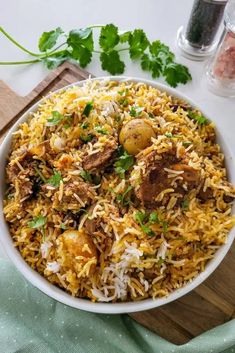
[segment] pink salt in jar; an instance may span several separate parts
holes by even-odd
[[[235,0],[230,0],[227,5],[225,9],[225,15],[224,20],[225,28],[220,40],[216,53],[210,61],[207,67],[207,76],[209,88],[212,92],[219,95],[231,97],[235,97]]]

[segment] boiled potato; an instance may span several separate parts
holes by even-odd
[[[61,236],[62,241],[63,243],[63,247],[67,253],[67,256],[72,260],[77,258],[75,257],[81,257],[81,261],[85,263],[84,264],[92,258],[97,258],[97,251],[91,237],[85,232],[81,230],[69,230],[64,232]],[[90,273],[89,274],[93,273],[95,269],[95,265],[92,265],[90,269]]]
[[[121,130],[119,135],[119,139],[120,143],[129,154],[134,155],[138,154],[140,151],[151,145],[151,139],[152,137],[156,137],[156,135],[153,129],[149,123],[142,119],[137,118],[130,121],[123,126]]]

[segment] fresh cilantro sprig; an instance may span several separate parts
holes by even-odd
[[[47,223],[47,218],[44,216],[40,215],[40,216],[35,217],[30,221],[28,222],[28,226],[33,229],[42,228],[44,225],[45,227],[46,221]]]
[[[196,121],[199,125],[206,125],[208,123],[208,119],[205,116],[201,115],[198,114],[192,111],[188,111],[188,117],[192,120]]]
[[[47,179],[37,167],[35,167],[35,170],[38,175],[42,181],[43,183],[47,184],[47,183],[54,187],[59,187],[60,183],[60,181],[64,181],[63,180],[61,173],[55,170],[54,169],[54,174],[49,178]]]
[[[168,230],[168,222],[164,220],[161,220],[158,215],[157,212],[154,211],[149,214],[148,214],[145,212],[139,211],[134,214],[134,219],[140,226],[144,233],[145,233],[150,236],[154,236],[155,235],[154,231],[150,228],[151,225],[156,223],[161,225],[163,233],[166,234]]]
[[[60,183],[60,181],[64,181],[63,180],[61,173],[57,171],[54,171],[54,174],[47,180],[47,184],[48,182],[51,186],[55,187],[59,187]]]
[[[132,204],[130,197],[130,193],[133,188],[130,184],[122,194],[117,194],[116,197],[116,201],[121,204],[121,205],[125,207],[126,206],[128,206]]]
[[[125,172],[127,171],[133,166],[134,162],[134,158],[131,154],[130,156],[125,150],[124,153],[121,155],[120,156],[116,162],[114,163],[115,171],[121,178],[124,178],[125,176]]]
[[[175,62],[175,56],[168,46],[158,40],[150,42],[145,33],[142,29],[136,29],[122,33],[115,24],[109,24],[98,26],[90,26],[86,28],[73,29],[66,34],[60,27],[47,32],[43,32],[39,39],[38,46],[40,53],[34,53],[24,47],[14,39],[0,26],[0,32],[4,35],[14,44],[33,58],[29,60],[6,62],[0,62],[0,65],[13,65],[43,62],[48,69],[52,69],[60,65],[67,60],[77,63],[84,68],[91,62],[94,53],[99,55],[102,69],[113,75],[122,74],[125,70],[125,63],[121,56],[123,51],[129,51],[130,60],[139,61],[142,69],[149,72],[155,78],[163,76],[167,83],[175,88],[180,83],[185,84],[192,79],[187,67]],[[99,48],[95,48],[94,38],[93,34],[96,29],[100,30],[98,37]],[[88,116],[85,111],[84,116]]]
[[[43,238],[44,241],[45,239],[45,226],[47,222],[47,217],[45,216],[40,215],[36,217],[35,217],[30,221],[28,223],[29,228],[34,229],[39,229],[41,231]]]

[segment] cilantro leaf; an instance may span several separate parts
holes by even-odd
[[[130,47],[129,52],[130,50],[130,55],[131,59],[136,59],[142,56],[145,50],[149,45],[149,42],[146,35],[142,29],[135,29],[134,31],[129,34],[129,38],[128,40]]]
[[[141,68],[145,71],[151,71],[152,65],[152,61],[149,55],[147,54],[143,54],[141,58]]]
[[[136,117],[140,116],[141,112],[145,109],[142,107],[138,107],[132,106],[130,110],[130,116],[135,117]]]
[[[128,169],[132,167],[134,163],[134,157],[131,155],[130,155],[125,151],[123,155],[120,156],[118,160],[114,163],[115,171],[121,178],[124,178],[125,173]]]
[[[188,111],[188,117],[191,119],[196,121],[196,123],[197,121],[199,125],[204,125],[208,123],[208,119],[205,116],[197,114],[197,113],[190,111]]]
[[[163,227],[163,231],[164,235],[167,233],[168,229],[168,222],[167,221],[163,221],[161,222]]]
[[[81,141],[85,143],[90,142],[93,138],[94,136],[90,134],[86,135],[80,135],[80,137]]]
[[[184,84],[191,80],[192,79],[191,75],[188,70],[188,68],[180,64],[174,63],[169,63],[165,68],[163,74],[167,83],[173,87],[176,87],[179,83],[183,83]]]
[[[163,67],[165,67],[165,65],[173,61],[175,56],[174,55],[170,50],[169,47],[164,44],[159,40],[155,40],[157,41],[152,42],[150,46],[150,52],[154,58],[158,59],[158,61],[160,60]]]
[[[160,222],[159,219],[157,212],[152,212],[149,216],[149,222],[152,223],[159,223]]]
[[[123,207],[124,206],[127,206],[131,204],[131,200],[128,197],[128,195],[133,188],[133,187],[129,185],[126,190],[125,190],[123,194],[118,194],[116,197],[117,202],[121,203]]]
[[[107,53],[106,52],[102,52],[100,56],[100,60],[102,65],[102,69],[109,72],[110,74],[114,75],[118,74],[122,74],[124,72],[125,66],[124,62],[120,60],[120,58],[119,54],[116,50],[112,50]]]
[[[49,69],[53,69],[57,67],[63,63],[67,60],[70,59],[71,55],[68,50],[65,50],[59,53],[56,53],[53,55],[48,56],[43,59],[42,61],[47,68]]]
[[[87,129],[89,125],[87,122],[84,122],[80,125],[82,129]]]
[[[79,62],[80,66],[83,68],[84,68],[91,62],[92,56],[92,51],[91,51],[85,47],[82,47],[82,46],[78,48],[74,48],[71,55],[74,60]]]
[[[46,223],[47,222],[47,218],[44,216],[40,215],[40,216],[35,217],[31,220],[33,221],[29,221],[28,224],[29,227],[34,229],[43,227]]]
[[[63,115],[57,111],[52,111],[52,117],[47,120],[48,121],[48,125],[50,126],[54,126],[58,124],[64,119],[64,115]]]
[[[74,50],[74,48],[78,48],[78,49],[82,47],[86,48],[90,51],[93,51],[94,47],[93,36],[92,30],[89,28],[85,28],[83,29],[79,29],[71,30],[69,33],[69,35],[67,41],[68,45],[72,47]]]
[[[154,236],[155,235],[153,231],[149,226],[148,224],[144,224],[144,223],[148,217],[146,213],[144,212],[139,211],[135,213],[134,217],[135,221],[139,224],[144,233],[145,233],[150,236]]]
[[[40,38],[39,37],[38,47],[41,52],[45,52],[45,51],[50,49],[54,47],[59,37],[63,32],[63,30],[59,27],[54,30],[47,32],[43,32]]]
[[[90,113],[93,108],[93,102],[88,102],[85,107],[83,111],[82,115],[86,115],[84,116],[88,117]]]
[[[147,218],[147,214],[145,212],[139,211],[135,213],[134,218],[137,223],[142,224],[145,220]]]
[[[191,145],[193,143],[189,141],[185,141],[182,143],[184,147],[187,147]]]
[[[65,230],[67,229],[66,225],[63,223],[60,224],[60,229]]]
[[[67,41],[68,45],[72,48],[71,56],[74,60],[79,61],[81,67],[86,67],[88,63],[90,63],[92,56],[92,52],[94,48],[93,35],[92,31],[89,27],[84,29],[78,29],[70,31],[69,34]]]
[[[99,44],[101,48],[105,51],[108,51],[114,48],[119,42],[118,28],[114,25],[113,24],[109,24],[101,28],[101,30],[99,40]]]
[[[128,31],[123,33],[118,35],[120,36],[119,37],[120,43],[124,43],[129,41],[129,38],[131,31]]]
[[[184,199],[181,203],[181,206],[183,210],[188,210],[189,206],[189,200],[188,199]]]
[[[95,129],[98,133],[105,135],[109,134],[108,133],[108,131],[100,126],[96,126]]]
[[[90,173],[84,170],[83,169],[80,173],[80,175],[85,181],[92,182],[92,177]]]
[[[147,225],[141,225],[141,227],[144,232],[145,233],[150,236],[154,236],[155,234],[153,230]]]
[[[160,59],[156,59],[152,61],[151,71],[152,73],[152,77],[155,78],[159,77],[161,75],[162,71],[162,63]]]
[[[55,171],[54,173],[55,174],[51,176],[47,181],[51,186],[55,187],[59,187],[60,183],[60,181],[63,181],[62,177],[60,172]]]
[[[146,71],[150,71],[152,73],[152,77],[154,78],[159,77],[162,72],[162,61],[158,58],[151,58],[148,54],[144,54],[141,59],[141,65],[142,69]]]

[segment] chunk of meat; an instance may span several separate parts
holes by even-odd
[[[91,235],[99,229],[100,223],[100,218],[95,218],[91,219],[88,217],[85,222],[84,225],[85,228],[88,233],[89,234]],[[91,215],[96,205],[97,204],[93,204],[89,209],[88,214]]]
[[[213,198],[213,191],[210,187],[206,187],[208,188],[204,191],[203,192],[203,187],[199,190],[198,197],[202,202],[206,202],[209,199]]]
[[[68,230],[63,233],[60,237],[60,241],[62,242],[62,246],[67,258],[67,263],[69,266],[69,263],[76,265],[76,262],[79,262],[83,266],[90,260],[94,260],[90,267],[87,270],[87,275],[91,275],[95,271],[97,259],[97,250],[95,245],[91,237],[87,233],[82,230]]]
[[[87,171],[94,171],[99,170],[105,167],[112,158],[116,149],[117,149],[117,142],[113,139],[111,139],[104,147],[102,151],[97,152],[91,155],[87,155],[84,157],[83,164],[83,169]]]
[[[64,185],[62,190],[60,189],[54,193],[52,198],[53,202],[52,207],[58,210],[65,211],[70,210],[74,211],[78,211],[85,206],[90,205],[96,194],[93,188],[87,183],[79,181],[72,181],[65,184]]]
[[[17,157],[12,161],[9,163],[6,169],[7,177],[9,181],[10,182],[14,183],[14,182],[19,176],[20,175],[30,176],[34,174],[34,170],[32,166],[32,155],[27,151]]]
[[[137,198],[147,207],[159,205],[161,201],[156,200],[158,195],[165,189],[171,189],[175,192],[180,193],[183,197],[187,192],[196,187],[200,179],[200,172],[187,164],[187,160],[185,158],[180,160],[176,156],[175,148],[160,155],[156,151],[153,151],[146,156],[141,157],[141,161],[144,161],[146,173],[142,173],[142,180],[140,186],[136,191]],[[174,171],[176,172],[174,177],[168,177],[170,172],[171,176],[174,176]],[[177,178],[176,185],[173,184],[175,178],[176,180]],[[163,157],[159,160],[159,156]]]
[[[20,199],[23,199],[27,197],[27,198],[33,194],[33,185],[32,181],[28,180],[21,180],[23,181],[19,181],[19,195]]]

